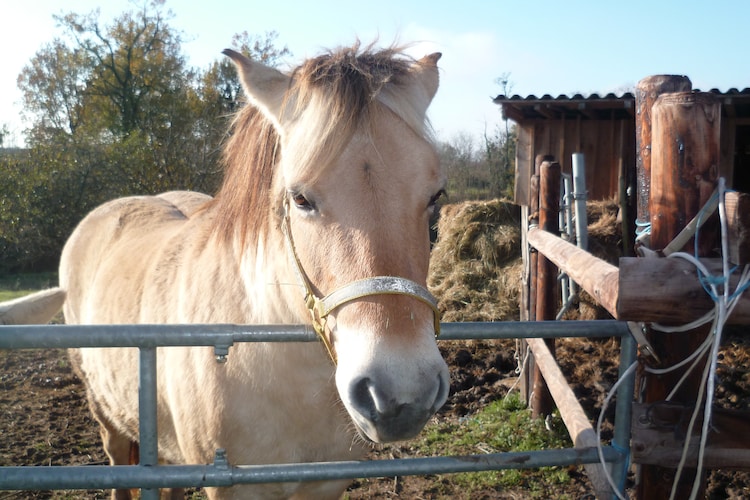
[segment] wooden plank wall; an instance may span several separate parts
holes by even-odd
[[[581,152],[585,154],[588,199],[599,200],[618,196],[618,167],[621,160],[629,172],[634,172],[635,154],[634,119],[591,120],[587,119],[570,120],[560,119],[557,120],[538,120],[518,125],[518,143],[516,159],[517,163],[514,202],[519,205],[528,206],[529,195],[528,186],[534,171],[534,159],[536,155],[551,154],[562,166],[563,172],[570,173],[572,168],[571,154]]]

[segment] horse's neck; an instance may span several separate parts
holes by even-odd
[[[305,321],[306,317],[300,315],[300,307],[304,302],[304,290],[297,276],[291,267],[291,257],[280,235],[271,234],[265,239],[258,239],[246,247],[242,253],[240,270],[249,299],[256,316],[253,321],[264,323],[278,323],[296,324]]]
[[[268,240],[259,240],[244,250],[240,268],[253,315],[252,322],[258,324],[308,324],[310,319],[304,307],[304,288],[292,266],[292,257],[282,237],[274,240],[272,235]],[[327,393],[326,405],[330,406],[330,401],[336,400],[335,391],[331,385],[333,366],[322,344],[316,343],[283,342],[266,344],[260,347],[242,343],[238,347],[238,352],[243,352],[254,359],[254,370],[259,366],[265,366],[263,372],[269,374],[282,373],[285,381],[303,391],[295,397],[301,401],[311,392],[321,397]],[[296,370],[289,370],[288,366],[295,366]]]

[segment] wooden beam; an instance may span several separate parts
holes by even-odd
[[[563,240],[559,237],[537,228],[529,230],[527,238],[530,244],[561,269],[585,290],[614,317],[617,318],[617,307],[619,272],[617,267]]]
[[[694,407],[665,402],[651,404],[633,403],[631,451],[633,463],[659,465],[665,467],[677,467],[682,456],[687,429]],[[750,470],[750,412],[715,407],[712,411],[710,433],[704,455],[704,467],[708,469],[720,469]],[[688,448],[685,466],[696,468],[703,413],[701,408]]]
[[[728,256],[730,262],[736,265],[744,265],[750,263],[750,194],[746,193],[730,192],[725,192],[725,206],[727,218],[728,234],[728,243],[729,247]]]
[[[630,321],[655,322],[665,324],[684,324],[699,318],[714,307],[714,302],[708,295],[699,281],[696,269],[692,263],[680,258],[621,258],[619,262],[619,289],[616,319]],[[727,321],[730,324],[750,324],[750,294],[743,294],[740,298],[737,306]],[[720,275],[722,271],[721,259],[699,259],[713,275]],[[739,275],[735,272],[730,281],[731,290],[735,289]]]
[[[547,382],[548,388],[564,422],[575,447],[594,447],[598,445],[596,434],[587,416],[583,410],[576,396],[567,382],[554,357],[543,339],[531,338],[526,339],[538,366],[544,378]],[[594,488],[597,498],[610,498],[613,492],[606,479],[605,472],[600,464],[584,464],[585,471]]]
[[[620,258],[619,268],[602,260],[554,235],[537,228],[531,228],[527,236],[530,245],[543,254],[597,300],[616,319],[625,321],[654,322],[669,324],[687,323],[698,318],[712,309],[714,304],[703,288],[693,264],[680,258]],[[750,324],[750,294],[744,294],[727,322],[731,324]],[[721,274],[722,265],[720,259],[700,259],[713,275]],[[735,289],[739,277],[736,272],[730,280],[730,288]]]

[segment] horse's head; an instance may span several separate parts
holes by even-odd
[[[446,183],[424,116],[438,86],[438,53],[413,61],[391,50],[359,52],[356,46],[309,60],[289,76],[231,51],[224,51],[237,63],[248,99],[274,124],[281,148],[270,193],[277,204],[278,226],[287,236],[288,262],[310,293],[308,299],[314,316],[322,316],[319,331],[336,362],[336,383],[341,399],[361,434],[376,443],[412,438],[446,400],[449,388],[448,369],[436,346],[435,333],[439,325],[432,298],[424,288],[429,264],[429,219]],[[300,291],[299,314],[308,319]],[[315,300],[334,294],[327,304]]]

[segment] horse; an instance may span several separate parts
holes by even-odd
[[[100,205],[78,224],[62,250],[59,272],[60,287],[66,295],[63,310],[67,324],[185,323],[312,324],[321,343],[241,343],[232,348],[226,363],[217,363],[212,348],[168,347],[158,349],[158,451],[161,464],[210,463],[219,447],[225,449],[230,464],[287,463],[359,459],[374,444],[410,439],[416,436],[446,400],[449,390],[448,368],[436,345],[439,318],[434,297],[425,289],[430,250],[429,219],[446,186],[426,112],[439,87],[438,52],[415,60],[398,47],[378,48],[356,44],[311,57],[289,73],[269,67],[229,49],[224,51],[238,71],[247,102],[234,116],[223,151],[224,180],[214,197],[187,191],[122,198]],[[138,440],[138,352],[132,348],[71,348],[72,364],[86,386],[90,409],[99,424],[104,448],[112,465],[128,464]],[[266,484],[207,488],[208,498],[339,498],[349,481]],[[128,491],[113,491],[113,498],[129,498]]]

